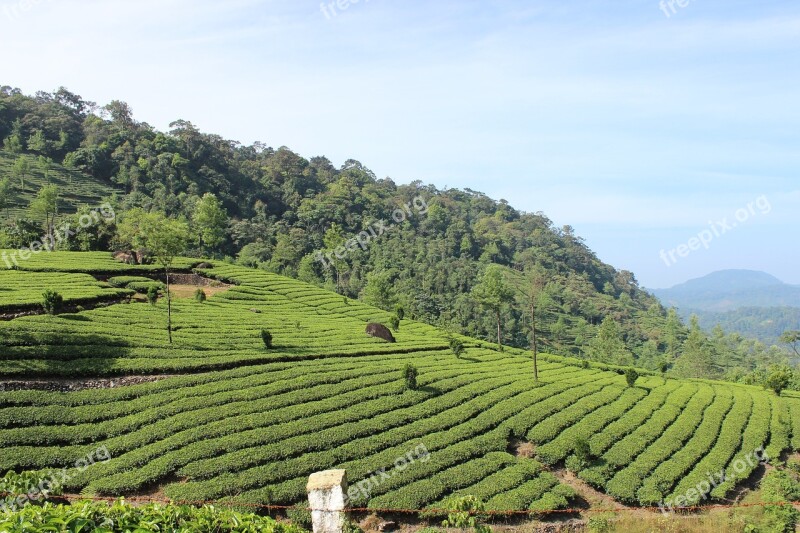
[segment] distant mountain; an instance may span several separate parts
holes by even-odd
[[[725,270],[712,273],[706,276],[688,281],[668,289],[656,289],[651,291],[665,306],[676,307],[684,313],[694,310],[721,313],[731,311],[745,307],[791,307],[800,308],[800,287],[787,284],[775,277],[764,272],[748,270]]]

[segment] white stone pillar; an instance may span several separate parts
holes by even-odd
[[[341,533],[346,519],[345,511],[347,488],[346,470],[329,470],[311,474],[307,484],[308,499],[312,517],[313,533]]]

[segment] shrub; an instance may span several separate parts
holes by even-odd
[[[198,287],[195,292],[194,294],[194,298],[198,303],[202,303],[206,301],[207,297],[204,290],[203,289]]]
[[[264,344],[267,349],[271,349],[273,346],[273,337],[271,333],[266,329],[262,329],[261,332],[261,337]]]
[[[403,372],[403,376],[405,381],[405,388],[408,390],[417,390],[418,386],[417,379],[418,373],[418,369],[413,365],[409,363],[405,367]]]
[[[448,511],[447,519],[442,522],[443,528],[450,528],[461,529],[474,528],[477,533],[491,532],[489,527],[480,524],[480,520],[484,520],[487,517],[481,513],[485,510],[484,503],[474,496],[466,496],[453,498],[447,501],[445,506]]]
[[[395,314],[399,320],[403,320],[404,318],[404,311],[403,307],[398,305],[399,306],[395,306]]]
[[[770,369],[765,381],[765,387],[773,391],[780,396],[783,390],[788,388],[792,379],[792,370],[787,367],[775,366]]]
[[[638,373],[634,368],[629,368],[625,370],[625,374],[626,381],[629,387],[633,387],[639,377]]]
[[[390,325],[392,330],[397,331],[399,330],[400,326],[400,319],[396,316],[392,316],[390,319]]]
[[[156,305],[158,299],[159,293],[157,286],[151,285],[147,291],[147,300],[152,306]]]
[[[43,298],[42,306],[47,314],[54,315],[58,313],[63,305],[63,297],[57,292],[50,289],[46,289],[42,294]]]
[[[305,504],[297,504],[287,509],[287,518],[291,521],[293,525],[299,526],[305,528],[310,528],[312,521],[311,513],[308,509]]]
[[[575,448],[574,452],[576,457],[581,461],[587,464],[592,460],[592,456],[590,444],[587,439],[583,438],[578,438],[575,442]]]
[[[590,533],[609,533],[613,531],[613,521],[612,516],[600,515],[590,517],[587,523],[587,528]]]
[[[456,357],[460,357],[464,350],[464,345],[462,341],[452,336],[449,340],[449,347]]]

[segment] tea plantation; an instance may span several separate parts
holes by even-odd
[[[548,510],[570,506],[574,493],[551,472],[553,466],[575,466],[577,443],[588,442],[592,457],[577,469],[579,476],[624,503],[652,505],[681,494],[718,470],[732,471],[745,455],[762,447],[774,461],[787,451],[800,449],[800,396],[725,383],[669,379],[644,372],[632,388],[617,369],[551,356],[540,359],[540,384],[534,383],[530,354],[516,350],[496,351],[484,343],[464,338],[467,349],[457,358],[449,348],[447,333],[405,318],[390,343],[365,335],[367,322],[390,323],[390,314],[317,288],[267,272],[216,262],[195,272],[233,285],[202,303],[189,298],[173,300],[173,345],[167,343],[165,303],[132,300],[78,312],[20,317],[0,323],[0,381],[157,375],[164,379],[136,385],[65,393],[36,390],[0,391],[0,472],[68,467],[102,445],[112,457],[70,477],[64,490],[102,495],[163,494],[175,500],[218,500],[263,504],[291,504],[303,501],[308,474],[330,468],[346,468],[352,485],[369,478],[378,479],[357,506],[403,509],[434,508],[453,494],[478,496],[490,510]],[[65,299],[84,302],[134,292],[105,282],[110,276],[141,283],[143,278],[156,279],[154,268],[119,264],[106,253],[41,253],[15,270],[0,273],[0,306],[30,310],[46,287],[61,292]],[[723,498],[758,467],[748,463],[714,489],[713,498]],[[512,439],[528,440],[535,446],[535,459],[509,454]],[[405,391],[402,370],[409,362],[418,368],[418,389]],[[422,445],[430,455],[399,467],[397,461]],[[273,334],[273,348],[266,348],[260,334],[264,328]],[[183,259],[177,267],[187,272],[200,261]]]

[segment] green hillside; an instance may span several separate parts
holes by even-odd
[[[40,163],[37,157],[31,155],[15,154],[0,149],[0,179],[9,177],[13,186],[10,197],[9,209],[0,211],[0,217],[11,218],[25,216],[25,210],[41,188],[46,185],[57,185],[59,193],[59,212],[64,213],[74,213],[80,205],[98,206],[103,199],[121,191],[76,170],[71,170],[52,162]],[[21,158],[27,159],[28,169],[22,178],[14,169],[14,165]]]
[[[67,223],[74,228],[81,218],[63,215],[119,191],[111,201],[116,218],[56,243],[59,250],[104,251],[133,249],[133,243],[119,238],[116,225],[137,209],[188,221],[191,237],[182,253],[192,257],[229,258],[239,264],[293,278],[385,310],[401,305],[408,317],[487,342],[495,342],[500,321],[503,343],[522,350],[531,347],[531,316],[535,313],[538,346],[550,353],[606,363],[667,371],[674,377],[723,379],[756,385],[791,362],[789,349],[704,334],[696,324],[687,324],[639,285],[634,273],[603,263],[571,226],[557,226],[542,211],[526,212],[472,189],[440,188],[417,181],[400,185],[388,177],[379,178],[363,163],[351,158],[338,167],[324,156],[306,158],[285,147],[273,148],[259,141],[249,145],[201,131],[188,120],[176,120],[163,132],[136,118],[129,105],[117,100],[101,107],[64,88],[28,95],[7,85],[0,88],[0,141],[7,151],[0,153],[0,179],[11,172],[15,185],[14,161],[27,161],[31,169],[22,196],[11,190],[14,209],[0,227],[0,246],[22,248],[42,239],[55,192],[60,196],[56,229]],[[474,297],[488,271],[500,269],[516,294],[499,308],[499,318]],[[34,192],[40,195],[36,220],[20,219]],[[49,179],[59,180],[57,189],[39,189],[47,181],[38,160],[49,160]],[[792,367],[791,389],[800,390],[800,371]],[[535,279],[544,282],[532,293]]]
[[[781,397],[757,387],[698,380],[677,380],[644,371],[633,388],[614,367],[554,356],[542,356],[540,384],[534,383],[530,353],[512,349],[498,353],[483,342],[464,338],[467,348],[459,358],[451,352],[447,333],[420,322],[403,319],[392,344],[364,334],[370,320],[390,324],[390,313],[277,274],[214,261],[195,272],[231,285],[202,303],[186,297],[173,300],[174,345],[167,344],[165,305],[125,298],[115,305],[53,316],[26,316],[0,323],[3,380],[148,375],[161,376],[154,382],[65,393],[32,390],[0,391],[0,470],[33,470],[65,467],[104,445],[111,458],[69,478],[65,489],[105,495],[163,494],[177,500],[289,504],[303,501],[308,474],[330,468],[346,468],[352,485],[385,468],[388,473],[358,504],[375,508],[417,509],[438,505],[452,493],[477,495],[492,510],[533,509],[538,511],[569,506],[575,493],[550,470],[562,463],[621,502],[651,505],[673,500],[718,470],[736,471],[710,494],[721,499],[753,473],[759,464],[743,460],[762,446],[775,463],[787,451],[800,449],[800,395],[787,391]],[[43,252],[0,280],[4,307],[18,298],[19,309],[32,309],[28,288],[62,290],[86,283],[80,298],[100,298],[109,287],[92,276],[127,275],[156,277],[152,269],[116,264],[107,253]],[[510,443],[519,438],[535,445],[535,459],[510,454]],[[409,362],[419,370],[417,390],[404,390],[402,370]],[[573,453],[584,438],[593,457],[582,463]],[[400,470],[397,460],[421,448],[428,451]],[[267,350],[260,336],[264,328],[272,332],[274,347]],[[179,264],[184,273],[200,262],[186,259]]]

